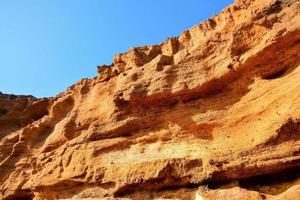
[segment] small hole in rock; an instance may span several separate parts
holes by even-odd
[[[157,71],[162,71],[163,69],[162,65],[157,65],[156,68]]]
[[[0,109],[0,116],[2,116],[6,114],[7,114],[8,111],[4,109]]]
[[[234,66],[230,63],[231,64],[228,64],[227,68],[230,69],[234,68],[232,67]]]
[[[139,78],[137,73],[133,73],[131,76],[131,80],[133,81],[137,81],[138,79]]]

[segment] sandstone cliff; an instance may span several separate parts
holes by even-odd
[[[129,52],[116,55],[111,66],[98,66],[98,76],[92,79],[83,79],[55,97],[39,99],[29,96],[0,95],[0,199],[83,199],[87,198],[102,199],[283,199],[300,199],[300,141],[300,0],[238,0],[219,14],[183,33],[178,38],[171,38],[159,45],[131,48]]]

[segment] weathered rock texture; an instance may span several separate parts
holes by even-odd
[[[86,198],[121,199],[277,199],[299,199],[300,187],[300,176],[298,171],[300,166],[300,0],[238,0],[218,15],[184,32],[177,38],[171,38],[159,45],[131,48],[128,53],[116,55],[112,65],[98,67],[99,75],[92,79],[83,79],[56,97],[45,99],[0,95],[0,199],[82,199]],[[264,178],[258,178],[267,174],[273,174]],[[272,182],[265,182],[266,178]],[[253,180],[249,177],[258,177]]]

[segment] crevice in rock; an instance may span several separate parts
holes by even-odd
[[[246,189],[256,191],[267,194],[276,195],[281,193],[293,186],[293,183],[297,183],[300,179],[300,172],[299,167],[296,167],[284,170],[274,173],[247,178],[243,179],[229,180],[215,182],[207,183],[207,187],[210,189],[231,188],[234,187],[239,186]]]
[[[261,78],[263,79],[270,80],[279,78],[283,76],[287,70],[288,69],[281,69],[278,71],[273,72],[275,73],[268,74]]]

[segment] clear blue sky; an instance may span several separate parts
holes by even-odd
[[[5,93],[24,94],[31,94],[38,97],[53,96],[62,91],[67,87],[76,82],[81,78],[92,77],[96,76],[96,65],[110,64],[114,54],[127,51],[130,47],[143,45],[154,44],[162,42],[168,37],[177,36],[183,31],[195,25],[216,14],[234,0],[215,1],[209,0],[0,0],[0,91]]]

